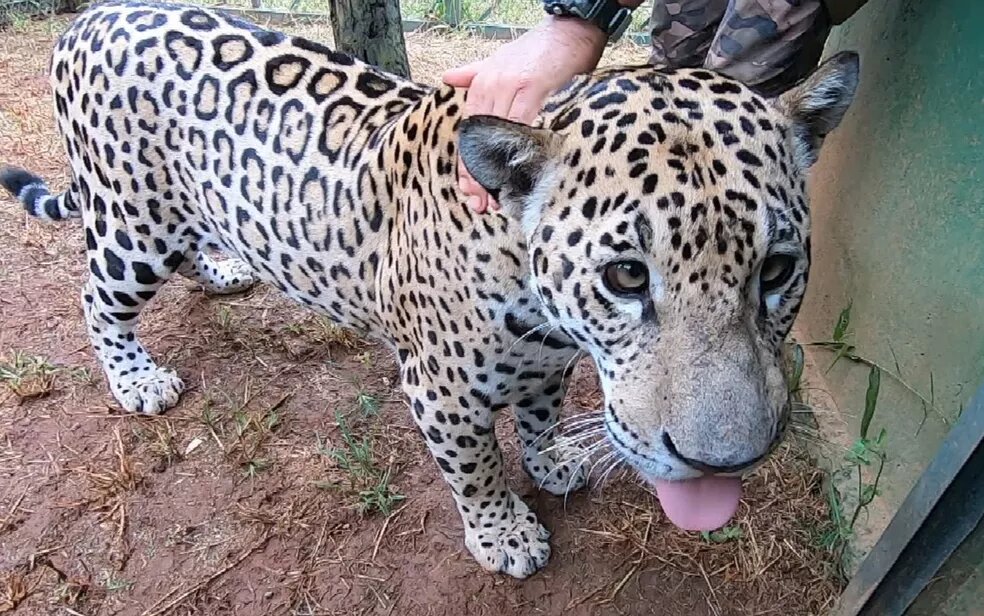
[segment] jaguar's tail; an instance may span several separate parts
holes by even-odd
[[[78,193],[77,186],[74,182],[68,191],[53,196],[43,178],[21,168],[10,166],[0,166],[0,185],[8,191],[23,204],[26,211],[32,216],[47,220],[58,221],[81,216],[77,197]]]

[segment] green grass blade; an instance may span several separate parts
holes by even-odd
[[[799,391],[801,385],[802,375],[804,370],[805,358],[803,349],[801,345],[795,344],[792,350],[792,360],[793,362],[792,371],[789,377],[789,381],[788,386],[790,393],[794,394]]]
[[[869,374],[868,385],[865,396],[865,407],[861,422],[860,435],[862,439],[867,439],[868,431],[876,408],[880,385],[880,379],[881,371],[876,367],[871,367]]]
[[[833,334],[833,340],[837,342],[841,342],[847,333],[850,322],[851,312],[853,302],[849,302],[847,306],[840,312]]]

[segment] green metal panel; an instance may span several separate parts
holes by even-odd
[[[978,525],[971,535],[941,570],[937,580],[917,600],[907,612],[905,616],[981,616],[984,612],[984,525]]]
[[[896,357],[908,381],[929,396],[932,373],[936,404],[952,422],[984,375],[984,36],[984,3],[979,0],[873,0],[831,35],[826,53],[853,48],[861,53],[862,75],[858,99],[842,125],[829,139],[812,180],[815,260],[808,295],[799,324],[807,339],[827,339],[839,311],[853,300],[852,328],[859,353],[893,370]],[[872,430],[887,429],[889,462],[883,480],[883,498],[891,511],[897,507],[937,449],[948,428],[932,411],[923,426],[924,409],[916,398],[882,378],[883,388]],[[854,434],[863,404],[868,370],[842,362],[828,375],[833,395]]]

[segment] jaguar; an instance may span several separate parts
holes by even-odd
[[[137,336],[138,316],[165,282],[180,275],[212,294],[240,293],[259,281],[346,327],[386,342],[394,352],[408,405],[461,515],[466,547],[482,567],[523,579],[545,566],[550,555],[549,532],[508,484],[494,425],[498,410],[513,409],[524,469],[542,490],[562,495],[587,484],[586,461],[602,450],[652,484],[669,519],[684,529],[708,529],[724,523],[738,507],[742,479],[782,441],[791,409],[782,369],[782,347],[805,293],[810,261],[810,224],[806,179],[825,138],[840,123],[856,92],[860,62],[853,51],[833,55],[797,86],[771,99],[711,70],[622,65],[579,76],[553,94],[531,127],[488,116],[464,117],[464,90],[423,85],[392,75],[319,43],[263,28],[221,11],[177,4],[118,1],[98,3],[80,13],[57,41],[49,65],[55,113],[72,174],[66,191],[54,194],[42,178],[18,166],[3,166],[0,182],[33,216],[52,221],[81,218],[88,267],[80,298],[89,339],[115,399],[127,413],[158,414],[178,403],[184,385],[175,370],[156,364]],[[604,396],[604,406],[574,427],[600,441],[581,448],[559,422],[572,365],[585,356],[594,362]],[[457,182],[459,160],[502,208],[479,215],[468,208]]]

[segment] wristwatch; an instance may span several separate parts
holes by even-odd
[[[632,10],[621,6],[617,0],[543,0],[545,11],[551,15],[576,17],[593,23],[609,36],[609,42],[617,41],[624,33],[631,22]]]

